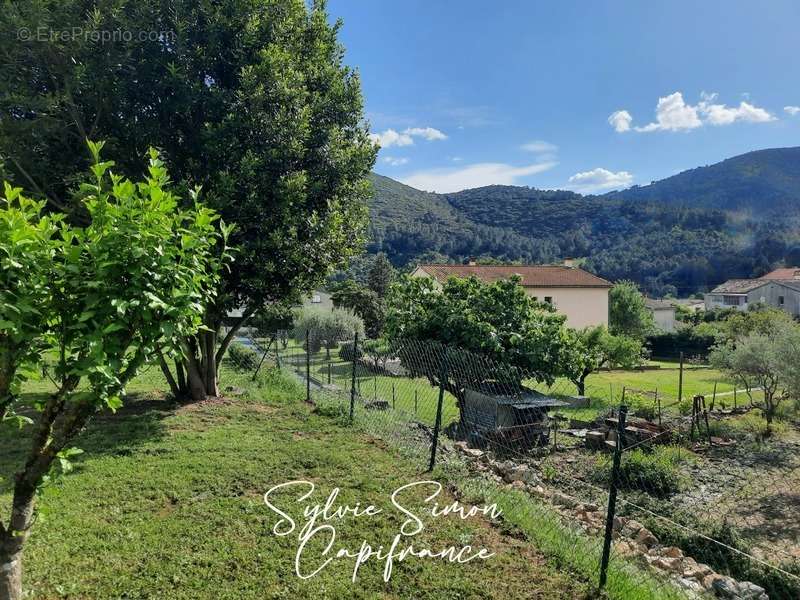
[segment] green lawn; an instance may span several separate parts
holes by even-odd
[[[326,569],[318,576],[303,582],[292,574],[297,541],[270,534],[276,518],[264,506],[261,495],[273,485],[295,479],[309,479],[327,493],[338,485],[343,502],[368,502],[389,509],[388,493],[401,485],[422,477],[419,467],[371,436],[348,429],[301,402],[303,389],[274,370],[252,385],[247,375],[224,372],[225,385],[244,387],[245,393],[225,401],[178,406],[162,399],[165,386],[157,369],[151,369],[130,386],[135,394],[118,414],[97,417],[76,444],[87,452],[73,471],[45,490],[40,501],[41,514],[25,553],[25,585],[32,598],[393,598],[582,598],[591,587],[563,566],[558,570],[531,545],[476,517],[465,521],[454,518],[427,519],[419,544],[433,549],[468,544],[489,548],[496,557],[461,565],[412,558],[396,565],[390,583],[383,582],[377,561],[363,566],[355,584],[350,581],[351,560]],[[383,518],[349,519],[337,528],[338,544],[358,549],[363,539],[376,545],[390,543],[401,520],[396,513]],[[20,446],[4,435],[0,444],[2,471],[8,474],[21,457]],[[0,484],[0,502],[8,507],[8,478]],[[29,388],[35,392],[46,391],[48,384],[39,381]],[[421,503],[421,494],[414,494],[412,503]],[[288,511],[298,519],[299,507]]]

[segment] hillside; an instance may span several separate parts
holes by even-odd
[[[371,207],[371,251],[385,251],[397,266],[420,260],[462,260],[470,256],[525,262],[555,262],[567,256],[585,258],[585,267],[609,279],[633,278],[653,294],[687,294],[704,291],[728,278],[757,276],[780,262],[798,264],[800,255],[796,225],[800,211],[800,167],[800,148],[755,151],[711,166],[695,169],[647,186],[605,196],[583,196],[577,193],[516,186],[489,186],[448,194],[425,193],[380,175],[373,176],[375,192]],[[764,219],[779,209],[783,218],[777,222]]]
[[[800,147],[758,150],[734,157],[712,165],[695,168],[645,186],[637,186],[607,196],[624,200],[655,201],[698,207],[745,211],[760,218],[785,210],[796,212],[800,210]]]

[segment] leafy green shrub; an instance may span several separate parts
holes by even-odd
[[[620,469],[619,486],[623,489],[643,491],[657,498],[665,498],[681,490],[683,483],[683,478],[680,472],[679,465],[689,459],[689,452],[677,446],[658,446],[650,452],[640,449],[636,449],[623,453]],[[606,456],[599,459],[597,477],[607,486],[611,476],[611,458]]]
[[[244,371],[252,371],[257,367],[258,361],[258,356],[256,352],[250,348],[238,342],[233,342],[228,349],[228,357],[235,368]]]

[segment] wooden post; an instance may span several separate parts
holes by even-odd
[[[448,375],[447,366],[447,359],[445,354],[442,363],[439,384],[439,390],[436,414],[433,435],[429,467],[428,471],[432,471],[435,465],[437,447],[438,445],[439,432],[441,427],[443,402],[444,396],[444,386]]]
[[[683,387],[683,380],[684,358],[684,353],[682,352],[680,354],[679,377],[678,400],[679,404],[682,399]]]
[[[716,401],[717,387],[717,383],[715,380],[714,384],[711,403],[711,407],[710,410],[714,411]]]
[[[396,383],[392,382],[392,408],[395,409],[396,401],[396,395],[395,384]]]
[[[418,391],[415,387],[414,394],[414,413],[416,417],[418,410]]]

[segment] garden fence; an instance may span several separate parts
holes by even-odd
[[[340,424],[382,438],[395,450],[416,460],[422,472],[433,470],[460,496],[474,502],[498,503],[506,522],[522,531],[538,549],[601,587],[613,598],[800,598],[800,435],[789,413],[766,437],[757,397],[710,401],[713,392],[688,398],[668,398],[656,391],[586,387],[583,396],[575,396],[576,387],[567,380],[555,380],[448,345],[414,340],[379,343],[348,331],[308,331],[255,335],[239,340],[249,351],[238,350],[229,355],[255,374],[268,362],[295,373],[304,384],[307,401]]]

